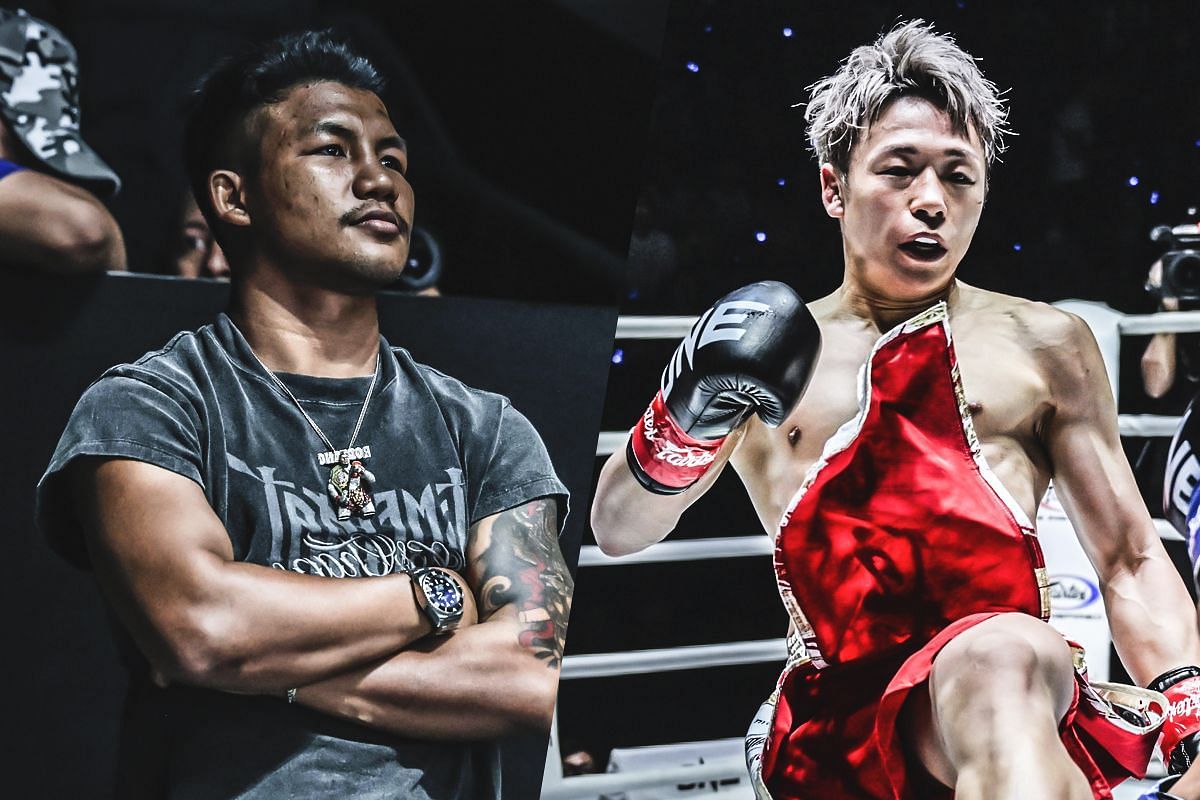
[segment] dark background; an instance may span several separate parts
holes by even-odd
[[[953,34],[961,46],[979,60],[986,76],[1007,92],[1015,135],[1002,162],[993,167],[990,195],[973,246],[959,269],[962,279],[983,287],[1049,301],[1072,297],[1104,301],[1126,312],[1147,308],[1140,291],[1148,265],[1158,253],[1146,235],[1155,224],[1182,222],[1188,206],[1200,205],[1200,105],[1194,94],[1200,79],[1200,4],[1177,2],[983,2],[967,0],[839,3],[835,11],[822,4],[788,1],[732,4],[700,0],[672,3],[660,71],[638,228],[668,233],[678,255],[676,271],[660,277],[638,248],[657,253],[652,240],[635,238],[633,254],[643,286],[623,310],[636,313],[697,313],[726,291],[765,277],[787,280],[808,299],[833,290],[841,280],[841,253],[837,227],[819,204],[817,164],[807,150],[803,114],[807,86],[833,71],[850,52],[899,20],[920,17]]]
[[[1045,301],[1073,298],[1100,300],[1131,314],[1155,310],[1142,289],[1148,267],[1161,251],[1147,237],[1153,225],[1183,223],[1189,205],[1200,205],[1200,4],[1112,2],[847,2],[836,4],[696,0],[671,4],[647,157],[647,184],[640,196],[630,258],[636,284],[621,308],[625,314],[698,314],[720,295],[746,283],[767,278],[788,281],[808,300],[834,290],[842,278],[841,237],[819,202],[817,165],[804,138],[805,87],[835,70],[842,58],[900,20],[922,16],[980,60],[986,76],[1008,92],[1014,136],[991,177],[991,190],[978,232],[958,274],[973,285]],[[568,654],[772,638],[784,635],[787,625],[768,558],[744,558],[712,562],[596,567],[580,572],[568,643]],[[774,685],[781,663],[562,682],[558,715],[563,752],[584,747],[603,763],[609,748],[739,736]],[[675,341],[618,341],[602,428],[628,430],[648,402]],[[737,476],[730,471],[684,517],[671,539],[763,534]],[[1179,413],[1196,386],[1182,382],[1167,400],[1151,403],[1141,389],[1138,363],[1146,338],[1123,341],[1121,411]],[[1161,494],[1162,441],[1146,457],[1145,493],[1152,503]],[[1138,457],[1142,442],[1126,440],[1130,458]]]
[[[384,98],[411,152],[409,176],[416,194],[416,224],[436,237],[446,260],[442,290],[454,294],[607,305],[623,294],[627,278],[624,262],[636,194],[642,182],[644,150],[667,0],[531,0],[515,3],[341,0],[255,0],[219,4],[204,0],[26,0],[27,10],[62,28],[80,54],[83,136],[123,178],[124,188],[110,205],[125,234],[132,270],[163,273],[179,244],[174,232],[185,185],[181,163],[182,107],[194,83],[215,61],[252,41],[299,29],[330,26],[350,36],[391,81]]]
[[[224,307],[227,288],[219,284],[142,276],[109,275],[90,280],[65,281],[34,277],[15,279],[8,288],[27,301],[0,318],[0,354],[11,377],[28,388],[0,394],[3,441],[20,443],[22,456],[6,465],[2,506],[9,510],[9,579],[5,581],[6,703],[5,797],[109,798],[125,676],[117,661],[102,600],[90,574],[72,568],[48,549],[33,527],[33,489],[81,392],[109,366],[162,346],[178,329],[201,326]],[[596,307],[539,306],[468,298],[415,298],[392,294],[380,299],[381,328],[391,344],[408,348],[414,357],[476,386],[508,395],[541,433],[560,476],[572,492],[572,510],[560,543],[573,568],[590,496],[589,481],[615,311]],[[506,746],[506,798],[526,800],[541,783],[546,737],[529,736]]]

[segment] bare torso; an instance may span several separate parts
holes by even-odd
[[[1067,315],[1044,305],[959,284],[950,299],[950,326],[965,391],[988,465],[1032,520],[1053,472],[1038,434],[1053,411],[1053,371],[1045,354],[1060,343]],[[827,438],[859,411],[856,393],[858,373],[882,331],[871,321],[849,312],[836,293],[809,305],[822,331],[822,349],[810,384],[800,406],[775,430],[752,418],[730,460],[746,487],[763,526],[772,535],[810,466],[819,458]]]

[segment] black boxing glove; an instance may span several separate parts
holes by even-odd
[[[658,494],[678,494],[696,482],[712,464],[726,436],[755,412],[770,426],[780,425],[797,405],[805,389],[820,348],[820,329],[800,298],[787,284],[770,281],[751,284],[724,296],[699,318],[686,338],[680,343],[663,373],[660,390],[632,432],[626,452],[629,467],[642,486]]]
[[[1164,763],[1171,774],[1182,774],[1195,762],[1200,751],[1200,667],[1184,666],[1165,673],[1149,684],[1148,688],[1163,694],[1169,702],[1158,747]]]

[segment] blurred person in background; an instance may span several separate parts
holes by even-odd
[[[198,206],[192,193],[189,189],[184,192],[181,211],[178,222],[179,233],[171,260],[172,274],[184,278],[212,278],[228,280],[230,269],[223,250],[216,240],[208,223]]]
[[[72,44],[55,28],[23,12],[0,8],[0,266],[69,274],[126,269],[125,243],[117,223],[97,197],[115,194],[121,185],[118,177],[80,137],[77,57]]]

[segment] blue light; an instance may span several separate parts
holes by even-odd
[[[703,29],[705,33],[711,33],[714,27],[710,24],[706,24]]]
[[[1022,250],[1022,245],[1019,243],[1014,243],[1013,248],[1014,251],[1019,252]]]
[[[624,359],[624,353],[622,349],[616,348],[612,356],[611,360],[614,365],[619,365],[623,363]]]
[[[784,178],[779,178],[777,181],[777,185],[781,187],[786,186],[786,179]]]
[[[755,238],[757,242],[762,243],[767,240],[767,233],[760,231],[755,233]]]
[[[794,34],[794,30],[790,27],[784,27],[782,30],[782,35],[786,38],[791,38]]]
[[[1159,192],[1155,191],[1152,191],[1149,198],[1149,203],[1153,205],[1157,204],[1160,198]]]
[[[698,73],[700,68],[698,64],[693,61],[689,61],[686,65],[686,69],[690,72],[694,73]]]
[[[1140,182],[1138,176],[1131,176],[1127,182],[1130,187],[1136,187]]]
[[[1200,139],[1197,139],[1194,143],[1196,147],[1200,147]]]

